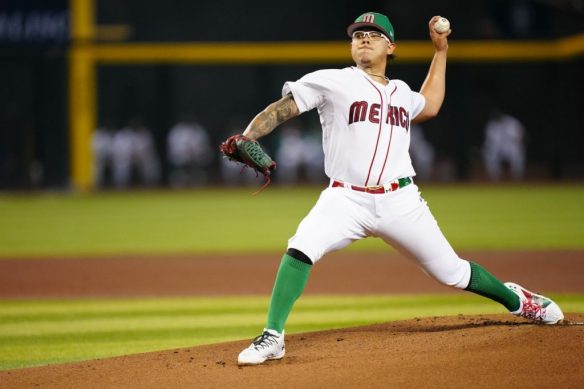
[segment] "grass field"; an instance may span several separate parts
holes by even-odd
[[[288,189],[272,187],[257,196],[250,196],[251,189],[229,190],[222,189],[181,192],[148,192],[104,193],[89,195],[39,194],[0,197],[0,258],[10,256],[146,253],[205,253],[242,251],[253,252],[280,252],[304,215],[308,212],[318,197],[320,188],[300,188]],[[584,249],[584,185],[534,186],[427,186],[422,192],[445,234],[456,249]],[[387,248],[380,240],[368,239],[351,246],[348,250],[381,250]],[[241,234],[243,227],[262,239],[250,239],[250,234]]]
[[[302,218],[314,204],[320,192],[318,188],[287,189],[272,187],[257,196],[251,196],[252,189],[171,192],[100,193],[87,195],[51,194],[0,195],[0,258],[21,258],[48,255],[55,257],[79,255],[161,253],[280,252]],[[97,358],[253,337],[264,322],[268,297],[249,297],[155,299],[0,301],[0,369],[6,369]],[[535,186],[427,186],[422,192],[446,235],[457,249],[496,250],[584,249],[584,185]],[[303,297],[296,307],[287,327],[288,333],[353,326],[420,316],[489,313],[503,313],[502,307],[483,298],[462,296],[437,296]],[[555,296],[566,312],[584,312],[584,296]],[[367,240],[351,246],[349,250],[386,250],[380,240]]]
[[[0,370],[55,363],[84,360],[242,339],[251,339],[264,324],[268,297],[237,297],[216,298],[186,298],[54,301],[0,301]],[[504,313],[504,307],[483,298],[463,294],[442,296],[334,296],[322,297],[306,296],[300,299],[287,326],[288,334],[294,333],[355,326],[417,317],[474,314]],[[553,295],[567,312],[584,312],[584,296]]]

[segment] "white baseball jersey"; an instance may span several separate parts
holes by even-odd
[[[323,133],[323,147],[325,155],[325,173],[330,178],[357,185],[366,186],[382,185],[395,179],[415,175],[408,150],[410,141],[410,123],[422,110],[425,104],[425,99],[421,94],[412,91],[406,83],[400,80],[392,80],[385,86],[357,67],[348,67],[343,69],[334,69],[322,70],[307,74],[296,82],[286,82],[283,88],[283,95],[292,94],[301,113],[317,107],[320,116]]]
[[[412,91],[407,84],[399,80],[392,80],[386,85],[377,82],[363,71],[355,67],[334,70],[322,70],[307,74],[298,81],[284,83],[283,94],[291,93],[301,113],[317,107],[323,130],[323,143],[326,173],[331,179],[331,185],[323,191],[317,203],[299,225],[295,235],[288,241],[288,248],[298,249],[315,263],[328,253],[344,248],[352,242],[371,236],[380,238],[415,260],[426,272],[445,284],[465,289],[470,279],[470,265],[456,254],[440,230],[426,203],[420,196],[417,186],[413,183],[394,191],[373,194],[355,190],[353,186],[378,186],[415,174],[409,155],[410,123],[423,109],[426,99],[420,94]],[[343,187],[333,186],[333,180],[344,181]]]

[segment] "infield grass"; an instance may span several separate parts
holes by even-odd
[[[0,301],[0,370],[85,360],[243,339],[250,339],[256,336],[264,325],[268,297],[236,297],[202,298],[182,298],[92,300]],[[299,300],[287,325],[287,334],[355,326],[417,317],[501,313],[505,312],[503,306],[483,298],[461,293],[453,295],[374,296],[304,296]],[[584,295],[552,295],[566,312],[584,312]]]
[[[322,188],[285,188],[271,187],[257,196],[251,196],[252,189],[207,189],[196,191],[115,192],[90,194],[46,194],[0,195],[0,257],[53,256],[74,255],[163,253],[279,252],[286,247],[287,239],[294,234],[297,226],[316,201]],[[528,250],[549,249],[584,249],[584,185],[480,186],[457,185],[453,186],[422,186],[422,195],[428,202],[444,233],[456,249]],[[348,250],[387,250],[387,246],[378,239],[367,239],[350,246]]]

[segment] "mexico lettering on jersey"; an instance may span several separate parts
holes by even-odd
[[[355,122],[368,120],[373,123],[378,123],[384,119],[380,117],[381,104],[376,103],[369,105],[368,101],[357,101],[350,106],[349,115],[349,124]],[[403,107],[392,106],[388,104],[386,109],[387,115],[385,119],[385,123],[388,124],[400,126],[408,131],[409,127],[409,112]]]
[[[356,185],[369,186],[381,185],[399,178],[415,175],[409,154],[410,134],[409,130],[411,121],[421,112],[425,104],[425,99],[421,94],[412,91],[406,83],[400,80],[392,80],[386,85],[378,83],[363,71],[355,67],[322,70],[307,74],[296,82],[285,82],[282,94],[292,94],[301,113],[317,107],[323,131],[323,146],[325,157],[325,171],[328,177]]]

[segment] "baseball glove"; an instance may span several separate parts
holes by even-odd
[[[222,154],[227,158],[232,161],[238,162],[250,167],[257,173],[261,173],[267,181],[264,184],[255,194],[260,192],[271,183],[270,172],[276,168],[276,164],[267,153],[265,153],[258,142],[247,137],[241,134],[237,134],[230,137],[222,143],[219,148]]]

